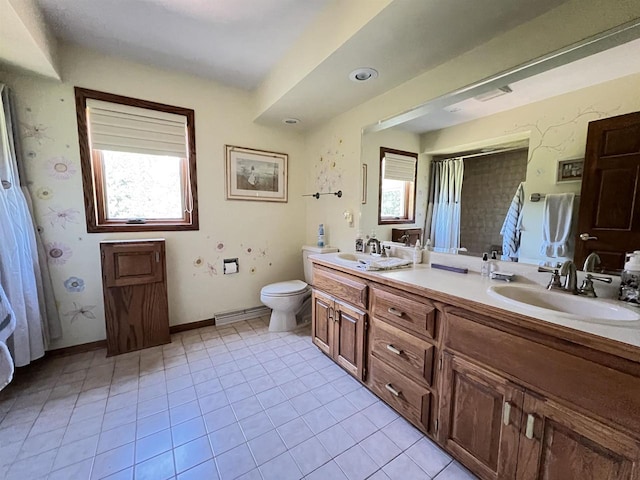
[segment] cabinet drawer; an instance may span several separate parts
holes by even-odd
[[[435,347],[431,344],[397,328],[374,318],[371,324],[371,353],[376,357],[385,361],[406,375],[419,382],[423,382],[430,386],[433,378],[433,360]]]
[[[367,284],[355,277],[326,269],[318,266],[314,266],[313,279],[313,286],[316,288],[358,307],[365,309],[367,308]]]
[[[427,301],[418,301],[414,299],[407,294],[395,293],[377,288],[372,288],[372,315],[389,323],[409,330],[430,338],[435,338],[435,315],[436,311],[434,305]]]
[[[429,390],[401,374],[378,359],[371,357],[370,374],[369,381],[372,391],[404,417],[423,431],[428,431],[430,413],[431,397]]]

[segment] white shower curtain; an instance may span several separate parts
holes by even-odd
[[[8,87],[0,83],[0,183],[0,280],[16,318],[16,330],[7,343],[10,348],[16,366],[23,366],[44,355],[49,339],[60,335],[60,322],[56,311],[47,310],[51,308],[52,298],[48,270],[42,271],[37,235],[27,199],[28,193],[26,187],[21,186],[17,155],[17,147],[14,117]],[[49,294],[45,296],[45,288],[49,289]]]
[[[460,228],[461,196],[464,164],[462,158],[455,158],[442,161],[437,161],[432,163],[433,206],[430,233],[434,250],[442,252],[456,252],[460,245]]]

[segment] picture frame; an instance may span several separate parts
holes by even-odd
[[[274,152],[231,145],[225,145],[225,188],[227,200],[263,201],[272,202],[288,202],[288,155],[284,153]]]
[[[574,182],[583,180],[582,179],[584,163],[584,158],[575,158],[577,159],[560,160],[558,163],[556,183]]]
[[[368,168],[367,164],[362,163],[362,175],[361,196],[361,204],[366,204],[367,202],[367,174]]]

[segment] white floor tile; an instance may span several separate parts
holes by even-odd
[[[136,441],[135,448],[135,462],[138,463],[142,462],[167,451],[171,451],[173,446],[170,428],[161,431],[143,438]]]
[[[286,451],[287,448],[281,439],[276,430],[272,430],[247,442],[257,464],[259,466]]]
[[[393,460],[383,467],[383,470],[391,480],[403,480],[409,478],[413,480],[431,480],[431,477],[412,461],[408,455],[402,453]]]
[[[178,474],[193,467],[213,457],[208,437],[204,436],[175,448],[174,449],[175,466]]]
[[[246,442],[243,432],[238,423],[234,423],[209,434],[209,438],[214,454],[217,456],[238,446]]]
[[[168,451],[136,465],[134,471],[136,480],[166,480],[174,477],[175,471],[173,453]]]
[[[356,445],[343,453],[334,459],[349,480],[363,480],[376,471],[378,468],[375,463],[359,445]]]
[[[243,444],[235,448],[216,457],[216,461],[218,468],[221,480],[230,480],[248,472],[256,467],[256,465],[252,455],[247,445]]]
[[[322,445],[318,439],[314,437],[290,449],[290,452],[301,471],[305,475],[310,473],[325,463],[327,463],[332,457]]]
[[[260,471],[264,480],[297,480],[301,479],[303,475],[298,468],[295,462],[289,453],[286,452],[271,460],[260,467]]]

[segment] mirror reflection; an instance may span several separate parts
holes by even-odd
[[[368,201],[361,208],[360,229],[365,236],[374,233],[381,240],[420,239],[422,243],[429,242],[433,250],[478,256],[493,251],[503,260],[552,265],[573,258],[579,238],[578,225],[583,165],[589,122],[640,110],[640,98],[637,87],[640,83],[640,40],[634,40],[596,54],[490,90],[479,86],[478,94],[461,99],[452,94],[449,104],[425,109],[426,115],[401,115],[409,121],[384,121],[391,127],[363,133],[362,162],[367,165],[366,197]],[[415,222],[392,226],[379,221],[378,211],[380,191],[380,155],[385,148],[413,153],[418,156],[415,201]]]

